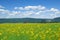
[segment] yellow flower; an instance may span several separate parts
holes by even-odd
[[[48,28],[46,31],[46,33],[50,32],[51,30],[51,28]]]
[[[17,36],[20,36],[20,34],[17,34]]]
[[[0,32],[0,35],[2,35],[2,32]]]
[[[29,31],[31,32],[31,36],[33,36],[34,35],[34,31]]]
[[[19,35],[20,37],[20,33],[18,32],[16,32],[18,37]]]
[[[39,34],[37,34],[33,37],[36,39],[37,38]]]
[[[26,31],[26,34],[29,34],[29,31]]]
[[[60,32],[60,27],[59,30]]]
[[[23,33],[24,33],[24,31],[20,32]]]
[[[57,39],[60,40],[60,38]]]
[[[51,31],[51,28],[49,28],[49,31]]]
[[[3,40],[7,40],[8,39],[6,35],[3,39]]]

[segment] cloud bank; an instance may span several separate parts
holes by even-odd
[[[35,6],[31,6],[19,7],[14,7],[13,11],[11,11],[7,9],[4,9],[6,8],[0,5],[0,18],[51,18],[60,17],[60,10],[55,8],[51,8],[49,9],[44,6],[39,5]]]

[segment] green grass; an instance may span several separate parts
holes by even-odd
[[[60,23],[3,23],[5,24],[0,24],[0,40],[60,40]]]

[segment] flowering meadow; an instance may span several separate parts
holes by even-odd
[[[60,40],[60,23],[3,23],[1,24],[0,25],[0,40]]]

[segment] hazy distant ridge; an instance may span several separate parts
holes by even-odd
[[[16,18],[4,19],[0,19],[0,23],[41,23],[52,22],[60,22],[60,17],[52,19],[41,19],[29,18]]]

